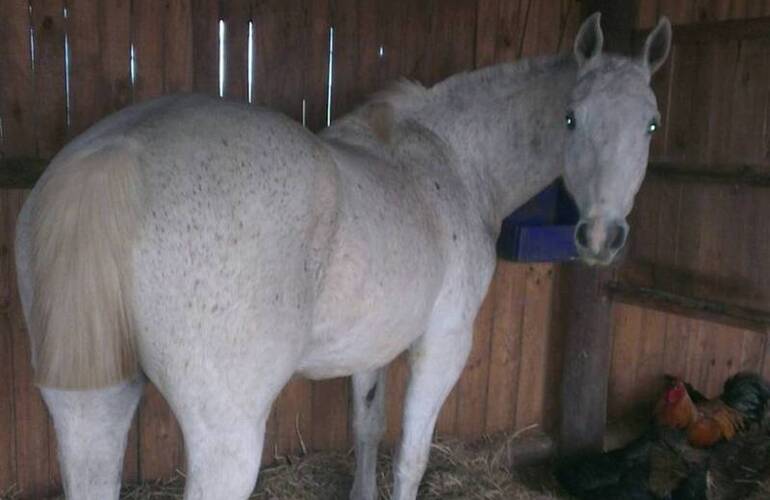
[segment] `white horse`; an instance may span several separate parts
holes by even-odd
[[[402,438],[395,462],[394,499],[414,500],[428,459],[432,431],[443,401],[458,378],[471,348],[473,322],[494,270],[496,240],[503,217],[562,174],[583,215],[575,236],[582,257],[589,262],[608,263],[626,242],[626,219],[646,168],[650,133],[657,127],[658,110],[648,81],[668,55],[671,25],[663,19],[649,36],[639,59],[603,54],[598,14],[581,26],[572,56],[529,60],[455,76],[430,89],[407,83],[377,97],[317,136],[286,118],[266,110],[202,96],[172,96],[128,108],[100,122],[59,152],[29,197],[19,218],[16,243],[20,292],[32,342],[37,381],[55,422],[64,487],[69,499],[117,499],[127,432],[146,377],[160,388],[181,425],[187,452],[186,499],[243,499],[251,493],[258,474],[266,418],[279,390],[296,374],[314,379],[353,375],[356,472],[351,498],[374,500],[376,451],[384,428],[384,367],[405,349],[410,353],[411,376],[406,396]]]

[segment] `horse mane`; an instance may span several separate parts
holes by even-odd
[[[388,144],[392,138],[394,129],[404,120],[415,117],[421,112],[432,106],[464,106],[480,99],[495,99],[505,95],[509,95],[526,86],[532,78],[538,77],[555,66],[574,63],[573,57],[568,54],[527,59],[511,63],[505,63],[456,74],[428,88],[418,82],[404,78],[395,81],[382,90],[372,95],[367,101],[352,112],[335,121],[330,128],[323,132],[324,137],[347,140],[354,136],[363,134],[374,137],[379,143]]]

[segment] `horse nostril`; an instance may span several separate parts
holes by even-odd
[[[616,224],[613,228],[609,238],[610,243],[609,247],[611,251],[616,251],[622,248],[625,243],[627,234],[627,229],[625,225]]]
[[[586,248],[588,247],[588,236],[587,232],[588,224],[584,222],[579,222],[576,231],[576,236],[575,236],[577,244],[581,247]]]

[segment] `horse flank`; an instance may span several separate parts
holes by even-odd
[[[134,154],[123,146],[109,145],[64,161],[74,163],[67,168],[50,168],[50,174],[43,181],[31,215],[32,239],[31,272],[35,291],[31,306],[30,331],[36,363],[36,382],[42,386],[63,389],[88,389],[101,388],[129,379],[137,373],[138,364],[133,330],[131,248],[136,235],[142,199],[141,175]]]

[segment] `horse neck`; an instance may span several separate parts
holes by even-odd
[[[576,80],[577,66],[570,58],[557,56],[534,60],[527,60],[511,65],[504,65],[457,76],[439,84],[430,91],[437,94],[415,119],[438,136],[451,149],[457,161],[455,167],[473,196],[482,216],[493,231],[499,231],[501,220],[560,176],[563,168],[563,145],[565,136],[564,115],[568,101],[568,95]]]

